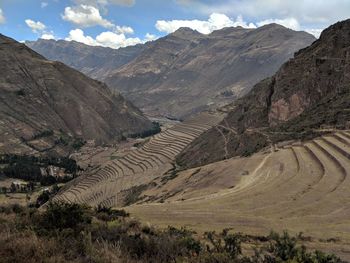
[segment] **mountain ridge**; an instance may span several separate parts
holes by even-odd
[[[142,45],[140,44],[123,48],[115,49],[99,46],[90,46],[76,41],[56,40],[48,40],[40,39],[36,41],[26,41],[25,44],[32,49],[40,53],[49,60],[60,61],[72,67],[93,78],[103,80],[103,76],[107,74],[111,68],[116,68],[121,66],[130,61],[142,51],[148,45]]]
[[[200,111],[214,108],[214,105],[224,105],[243,95],[258,81],[273,74],[283,62],[287,60],[298,50],[312,43],[316,39],[311,35],[305,32],[297,32],[278,25],[266,25],[257,29],[247,29],[240,27],[230,27],[215,31],[207,35],[202,34],[194,30],[186,28],[181,28],[170,34],[141,46],[142,50],[138,49],[136,53],[132,53],[127,60],[116,66],[108,66],[105,61],[104,69],[87,72],[90,76],[106,82],[109,86],[114,87],[135,104],[150,115],[158,115],[169,116],[183,119]],[[118,52],[125,52],[128,48],[118,49]],[[52,59],[60,59],[56,53],[57,57]],[[39,46],[36,50],[40,52]],[[79,70],[83,68],[75,67]]]

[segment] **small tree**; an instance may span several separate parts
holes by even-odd
[[[43,215],[42,218],[41,226],[49,230],[58,230],[60,231],[68,228],[73,229],[76,233],[81,231],[85,224],[90,224],[92,219],[91,212],[88,207],[82,205],[70,203],[58,202],[53,202],[48,204],[47,209]]]

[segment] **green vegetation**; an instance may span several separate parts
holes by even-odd
[[[30,206],[39,208],[41,206],[50,200],[50,198],[57,194],[60,189],[60,187],[56,184],[52,186],[51,189],[49,189],[42,191],[40,195],[38,196],[35,204],[31,204]]]
[[[165,184],[169,181],[175,179],[178,175],[178,170],[177,172],[176,167],[177,166],[173,165],[173,168],[168,171],[166,175],[161,178],[161,183]]]
[[[78,138],[74,140],[72,144],[73,149],[78,150],[83,146],[85,145],[86,141],[85,142],[82,138]]]
[[[129,135],[129,137],[134,138],[145,138],[156,134],[161,132],[160,124],[157,122],[152,122],[153,126],[151,129],[144,131],[140,133],[137,133]]]
[[[39,132],[40,133],[34,135],[33,138],[33,140],[41,138],[48,137],[54,135],[54,134],[53,130],[46,130]]]
[[[15,94],[18,96],[25,96],[25,92],[24,89],[20,89],[16,91],[15,90]]]
[[[2,164],[2,168],[0,169],[0,173],[10,178],[14,178],[24,180],[30,182],[37,182],[44,186],[52,185],[56,183],[64,183],[70,180],[75,177],[77,173],[80,169],[75,160],[65,157],[40,157],[30,156],[12,155],[6,154],[1,156],[0,157],[0,164]],[[46,170],[50,166],[64,169],[64,176],[55,176],[48,173],[43,175],[42,169]]]
[[[124,196],[123,201],[124,199],[124,206],[127,206],[135,203],[142,199],[140,196],[142,193],[144,191],[148,189],[149,185],[145,184],[141,184],[143,185],[134,186],[128,189],[123,191]]]
[[[116,220],[121,217],[127,217],[130,215],[124,210],[122,210],[112,209],[108,207],[98,206],[95,210],[97,218],[103,221],[111,221]]]
[[[86,141],[81,138],[75,138],[67,134],[62,130],[60,130],[60,134],[58,138],[55,140],[55,144],[58,145],[69,146],[73,148],[75,150],[79,150],[84,144],[85,146]]]
[[[338,257],[318,251],[308,252],[305,247],[299,244],[304,238],[300,235],[293,237],[286,232],[281,235],[272,232],[268,237],[259,237],[243,235],[239,233],[232,233],[226,228],[222,233],[208,232],[201,238],[194,232],[183,228],[179,229],[172,227],[162,230],[150,226],[146,226],[130,218],[125,211],[100,207],[94,210],[82,205],[66,203],[49,203],[44,211],[40,211],[34,208],[27,208],[16,205],[5,207],[0,207],[0,248],[1,262],[134,262],[194,262],[223,263],[227,262],[242,263],[275,263],[283,262],[338,263],[342,262]],[[255,244],[253,248],[255,253],[247,252],[244,248],[243,244]]]

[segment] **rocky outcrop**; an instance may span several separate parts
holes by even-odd
[[[47,60],[24,45],[4,36],[0,35],[0,138],[0,152],[23,154],[53,151],[60,154],[66,154],[77,144],[86,140],[93,140],[98,144],[113,142],[130,133],[138,133],[152,128],[152,123],[135,107],[116,92],[112,93],[106,85],[98,81],[90,79],[81,73],[68,67],[60,62],[54,62]]]
[[[272,102],[268,117],[270,125],[276,125],[282,122],[285,122],[298,116],[308,107],[310,103],[310,99],[303,93],[299,91],[296,93],[285,99],[285,98],[278,99],[277,101]]]

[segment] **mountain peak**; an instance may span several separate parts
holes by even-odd
[[[181,27],[169,35],[179,37],[181,38],[185,38],[194,37],[202,36],[202,34],[196,30],[194,30],[188,27]]]
[[[267,24],[260,27],[260,28],[269,29],[288,29],[288,28],[280,24],[274,23],[269,23],[271,24]]]

